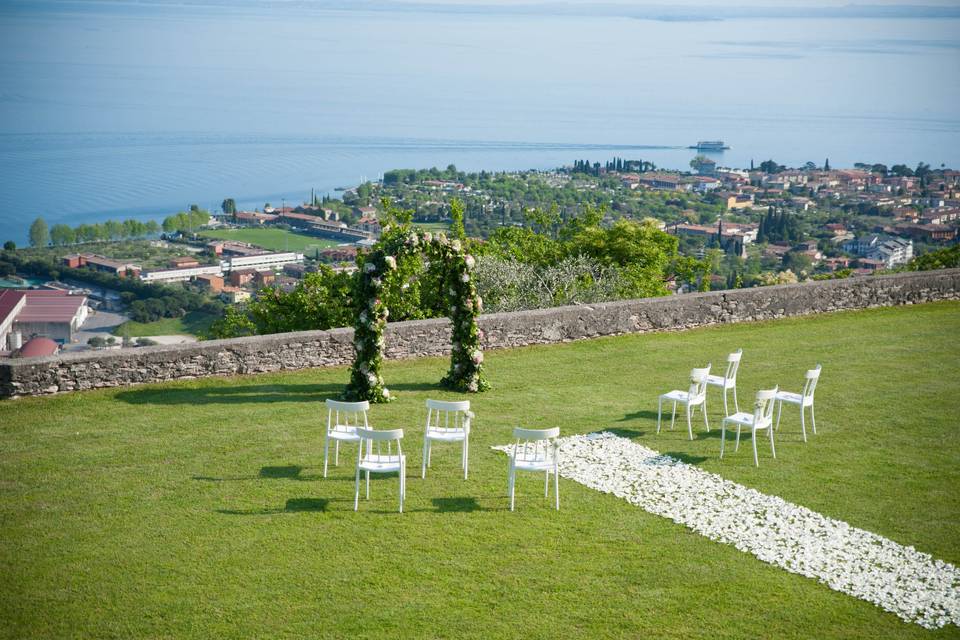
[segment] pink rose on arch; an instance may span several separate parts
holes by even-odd
[[[479,350],[475,350],[472,355],[472,359],[473,363],[478,365],[482,363],[484,358],[483,356],[483,352]]]

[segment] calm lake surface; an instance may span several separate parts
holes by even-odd
[[[313,187],[323,194],[394,168],[456,165],[465,170],[551,168],[581,158],[600,161],[619,156],[685,169],[695,152],[684,147],[702,139],[723,139],[733,148],[716,157],[721,164],[740,167],[769,158],[793,166],[809,161],[847,167],[857,161],[960,166],[960,19],[801,18],[662,21],[612,15],[583,16],[477,11],[323,9],[324,3],[255,4],[239,0],[205,4],[40,2],[0,4],[0,238],[25,242],[27,226],[36,217],[72,224],[115,217],[161,217],[193,203],[214,209],[227,196],[248,207],[304,201]]]

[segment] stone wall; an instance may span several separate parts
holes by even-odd
[[[480,318],[484,348],[505,348],[534,344],[546,344],[617,334],[684,329],[715,324],[764,320],[815,313],[960,299],[960,269],[805,283],[566,307],[521,312],[485,315]],[[161,346],[111,351],[80,352],[50,357],[0,361],[0,398],[5,398],[218,375],[244,374],[349,364],[353,359],[352,329],[334,329],[202,342],[191,345]],[[395,359],[449,354],[449,322],[445,319],[390,323],[386,332],[386,357]]]

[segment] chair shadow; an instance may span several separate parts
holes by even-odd
[[[696,456],[681,452],[669,451],[662,454],[662,455],[671,457],[689,465],[698,465],[709,459],[705,456]]]
[[[345,387],[339,384],[278,384],[226,385],[220,386],[191,389],[166,388],[160,389],[141,388],[117,392],[116,399],[129,404],[142,405],[166,405],[253,404],[300,401],[307,402],[318,402],[328,399],[337,399]]]
[[[329,504],[331,500],[324,498],[292,498],[287,500],[284,508],[239,510],[227,509],[217,509],[216,512],[227,515],[272,515],[284,513],[321,512],[326,512]]]
[[[314,481],[322,478],[322,474],[303,474],[304,467],[297,465],[283,465],[279,466],[265,466],[261,468],[257,475],[245,476],[227,476],[223,477],[207,476],[198,475],[192,476],[193,480],[213,482],[238,481],[264,479],[272,479],[304,481]],[[338,478],[333,478],[334,481],[341,481],[346,479]],[[353,477],[349,479],[353,482]]]
[[[627,414],[617,422],[627,422],[640,419],[649,419],[656,420],[658,416],[657,412],[649,410],[643,410]],[[669,412],[665,412],[665,414],[669,419]]]
[[[480,506],[475,497],[469,496],[461,496],[463,497],[432,498],[431,503],[436,507],[436,511],[441,513],[450,512],[470,512],[484,509]]]

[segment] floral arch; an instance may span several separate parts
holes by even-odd
[[[350,401],[390,402],[393,398],[384,383],[381,373],[384,345],[384,332],[389,312],[381,298],[387,286],[397,286],[392,277],[397,271],[398,259],[418,253],[433,263],[444,265],[444,288],[452,326],[451,365],[441,384],[450,389],[465,392],[480,392],[489,389],[483,373],[483,355],[480,345],[481,333],[475,321],[483,307],[471,275],[475,262],[473,257],[465,252],[459,240],[447,238],[443,233],[433,234],[412,229],[407,233],[387,237],[363,258],[357,294],[358,298],[354,343],[356,354],[345,396]]]

